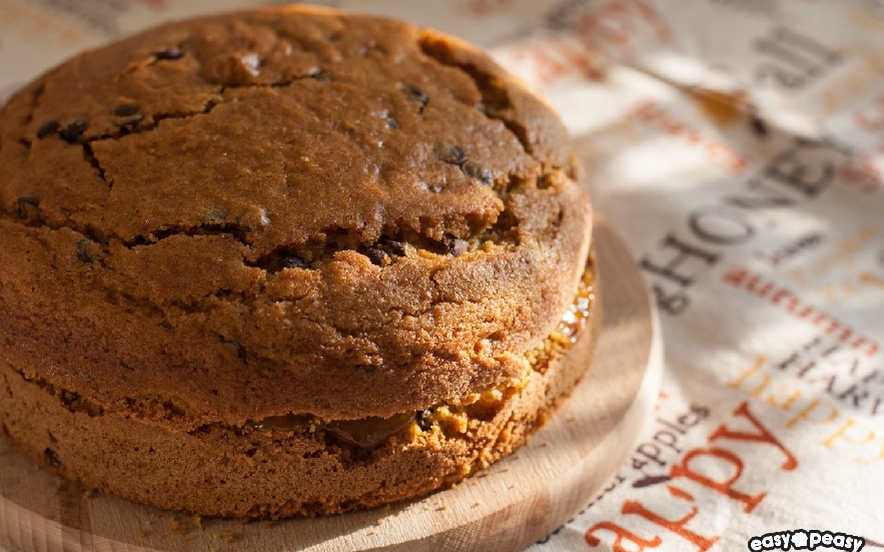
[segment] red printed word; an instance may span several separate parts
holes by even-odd
[[[531,74],[533,80],[542,85],[549,85],[562,78],[575,73],[587,79],[596,80],[601,78],[602,73],[600,57],[595,49],[584,44],[558,35],[547,35],[521,43],[513,47],[509,54],[513,63],[518,66],[527,66],[527,73]]]
[[[772,305],[780,305],[789,313],[801,319],[805,319],[815,326],[824,326],[824,334],[836,336],[838,341],[847,344],[855,349],[864,351],[867,356],[874,356],[879,350],[879,345],[872,339],[862,335],[842,321],[836,319],[830,315],[820,311],[815,307],[806,303],[797,295],[786,287],[780,286],[769,280],[764,280],[758,275],[752,273],[744,267],[735,267],[728,271],[723,277],[724,282],[764,299],[768,300]]]
[[[722,424],[707,437],[708,446],[695,448],[686,453],[679,464],[672,466],[669,475],[671,482],[686,481],[742,504],[744,512],[751,512],[766,496],[766,492],[751,492],[739,487],[740,479],[747,468],[746,461],[760,457],[746,450],[741,451],[744,455],[721,445],[727,443],[754,444],[775,447],[782,455],[783,459],[778,468],[784,471],[794,470],[799,464],[794,456],[750,411],[747,403],[743,402],[732,412],[735,424]],[[585,541],[591,548],[601,545],[600,534],[607,533],[613,535],[613,552],[641,552],[647,549],[659,547],[667,536],[671,534],[688,541],[700,552],[708,551],[721,537],[717,535],[705,536],[699,532],[700,528],[688,528],[687,524],[701,512],[698,506],[692,505],[682,516],[672,519],[650,509],[640,501],[628,500],[622,504],[621,514],[641,518],[659,528],[654,535],[640,534],[612,521],[601,521],[589,528],[584,535]],[[695,502],[693,493],[669,483],[665,488],[673,499],[688,502]],[[669,510],[685,512],[679,501]],[[700,466],[711,466],[716,468],[705,472]],[[731,473],[730,477],[722,477],[721,473]],[[624,542],[628,542],[632,545],[626,549]],[[696,462],[702,458],[703,463]]]
[[[655,102],[648,101],[642,103],[632,110],[628,116],[650,127],[661,130],[674,137],[683,140],[689,144],[700,148],[711,161],[734,173],[742,173],[748,165],[748,160],[727,144],[714,138],[704,135],[698,130],[679,120]]]
[[[636,37],[640,36],[639,28],[650,27],[658,42],[668,42],[671,38],[671,31],[668,25],[654,8],[642,0],[614,0],[598,4],[593,3],[584,11],[577,16],[573,24],[573,31],[586,43],[593,46],[598,45],[610,48],[619,54],[627,56],[632,54]]]

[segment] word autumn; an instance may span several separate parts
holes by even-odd
[[[821,545],[827,548],[855,552],[860,552],[864,546],[865,542],[863,538],[841,533],[832,533],[827,531],[807,530],[798,529],[794,531],[785,531],[749,538],[748,548],[754,552],[773,550],[808,549],[812,550]]]

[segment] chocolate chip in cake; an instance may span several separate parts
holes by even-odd
[[[38,198],[31,196],[26,196],[17,198],[17,211],[20,218],[27,219],[31,211],[36,209],[40,205],[40,201]]]
[[[494,177],[490,169],[471,163],[465,163],[462,168],[464,173],[469,176],[476,179],[485,184],[489,184],[493,183]]]
[[[443,237],[443,243],[447,249],[449,254],[456,257],[466,252],[469,248],[469,243],[465,240],[450,236]]]
[[[389,116],[385,118],[386,127],[395,130],[400,128],[400,125],[398,121],[394,118],[390,116]]]
[[[166,47],[159,51],[154,53],[157,60],[177,60],[183,57],[184,53],[180,48],[176,47]]]
[[[408,96],[412,99],[418,102],[420,106],[418,113],[421,113],[428,103],[429,99],[425,92],[419,88],[409,85],[402,85],[401,90]]]
[[[77,259],[84,263],[90,263],[95,260],[97,256],[96,245],[95,243],[87,238],[83,238],[73,245],[77,255]]]
[[[113,111],[113,116],[124,117],[128,117],[134,115],[138,113],[138,108],[136,105],[129,103],[125,103],[116,106]]]
[[[381,249],[374,247],[370,247],[367,252],[366,255],[370,260],[374,264],[378,266],[386,266],[390,264],[391,260],[389,254]]]
[[[332,81],[331,76],[317,68],[310,72],[309,77],[319,82],[327,83]]]
[[[44,457],[48,465],[55,466],[60,466],[61,462],[56,452],[52,448],[47,447],[44,451]]]
[[[118,123],[121,133],[126,134],[132,132],[136,126],[138,126],[145,117],[141,114],[137,114]]]
[[[51,119],[42,123],[38,128],[36,134],[37,138],[42,139],[50,135],[55,133],[59,130],[60,126],[60,121],[57,119]]]
[[[460,166],[465,164],[467,160],[466,154],[462,147],[456,144],[441,144],[436,146],[435,151],[438,158],[442,161],[449,164]]]
[[[398,256],[405,256],[406,254],[405,246],[402,242],[385,237],[382,237],[379,241],[379,245],[384,248],[388,252]]]
[[[293,254],[285,254],[280,257],[279,261],[280,269],[285,268],[294,268],[305,269],[309,268],[309,264],[301,258]]]
[[[60,135],[62,139],[70,143],[77,143],[80,139],[82,135],[88,127],[88,119],[80,118],[73,121],[60,130]]]

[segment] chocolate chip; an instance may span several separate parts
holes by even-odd
[[[94,260],[89,250],[90,240],[84,238],[75,243],[75,247],[76,255],[79,260],[84,263],[90,263]]]
[[[435,148],[436,154],[440,160],[446,163],[459,166],[463,165],[467,161],[467,157],[462,147],[456,144],[442,144],[444,145],[439,145]]]
[[[123,117],[128,117],[134,115],[138,112],[138,108],[135,104],[125,103],[119,105],[114,108],[113,113],[114,116]]]
[[[126,134],[133,131],[135,127],[139,125],[144,118],[143,114],[138,114],[130,117],[125,120],[118,123],[119,128],[123,134]]]
[[[469,243],[465,240],[450,236],[443,237],[443,242],[448,251],[451,255],[456,257],[466,252],[469,248]]]
[[[296,255],[290,254],[286,254],[281,256],[279,262],[280,268],[294,268],[305,269],[309,268],[309,264],[304,260]]]
[[[38,128],[36,133],[37,138],[42,139],[52,134],[56,133],[59,129],[60,125],[60,121],[57,119],[51,119],[42,123]]]
[[[60,134],[62,139],[70,143],[76,143],[88,127],[88,120],[81,118],[73,121],[65,127],[61,129]]]
[[[387,128],[395,130],[400,128],[400,124],[399,123],[395,118],[391,117],[386,117],[385,120],[386,126]]]
[[[17,200],[17,210],[20,217],[25,219],[29,217],[28,216],[31,207],[35,208],[39,206],[40,202],[38,198],[31,196],[27,196],[25,197],[19,197]]]
[[[52,466],[60,466],[61,462],[56,452],[52,448],[47,447],[44,451],[44,456],[46,463]]]
[[[157,60],[177,60],[183,57],[184,53],[180,48],[176,47],[167,47],[153,54]]]
[[[366,255],[373,264],[379,266],[385,266],[391,263],[390,255],[381,249],[374,247],[370,247],[367,252]]]
[[[429,99],[425,92],[418,88],[410,85],[402,85],[401,90],[412,99],[420,103],[421,106],[418,113],[422,112],[428,103]]]
[[[487,168],[471,163],[467,163],[462,167],[464,173],[469,176],[476,179],[485,184],[491,184],[494,180],[492,171]]]
[[[327,83],[332,81],[331,77],[327,74],[320,71],[315,72],[310,74],[309,77],[319,82]]]
[[[403,243],[399,241],[384,237],[379,242],[381,246],[391,253],[398,256],[405,256],[406,254],[405,247]]]

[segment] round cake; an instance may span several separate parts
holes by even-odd
[[[147,504],[205,515],[271,518],[339,513],[419,496],[453,483],[514,450],[553,412],[589,367],[598,317],[591,243],[591,208],[565,128],[550,107],[474,47],[445,35],[393,20],[316,8],[286,6],[173,23],[79,55],[44,75],[9,99],[0,112],[0,419],[3,431],[38,461],[85,485]]]

